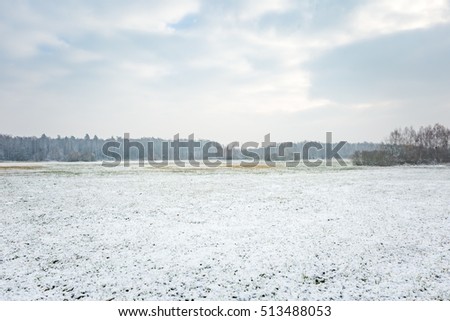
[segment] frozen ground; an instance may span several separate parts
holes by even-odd
[[[106,169],[97,164],[45,164],[0,164],[0,300],[142,300],[248,300],[252,299],[275,300],[396,300],[401,299],[450,300],[450,167],[335,168],[257,169],[183,169],[124,168]]]

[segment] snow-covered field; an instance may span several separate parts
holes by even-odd
[[[195,169],[136,167],[107,169],[98,164],[66,164],[62,163],[24,164],[0,164],[0,300],[229,300],[298,300],[396,300],[401,299],[450,300],[450,167],[414,167],[364,168],[346,167],[246,169],[239,168]]]

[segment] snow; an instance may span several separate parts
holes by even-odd
[[[37,164],[0,164],[0,300],[333,300],[450,300],[450,166],[370,168],[356,167],[283,168],[174,168],[130,167],[104,168],[98,163],[41,163]]]

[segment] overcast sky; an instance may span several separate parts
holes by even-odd
[[[225,143],[235,140],[262,140],[264,134],[270,133],[275,141],[314,139],[325,140],[325,131],[333,131],[335,138],[351,141],[381,141],[396,127],[426,125],[438,122],[450,127],[450,6],[448,1],[435,0],[319,1],[196,1],[12,1],[0,0],[0,133],[18,135],[83,136],[87,133],[101,137],[120,136],[129,131],[132,137],[151,136],[169,138],[178,132],[182,138],[193,132],[199,138],[215,139]]]

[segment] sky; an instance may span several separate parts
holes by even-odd
[[[325,140],[325,132],[332,131],[334,139],[355,142],[384,140],[392,129],[411,125],[416,127],[437,123],[450,127],[450,2],[441,0],[380,0],[374,1],[336,0],[276,1],[251,0],[107,1],[0,1],[0,133],[21,136],[57,135],[83,137],[87,133],[105,138],[129,132],[132,137],[159,137],[168,139],[179,133],[182,138],[194,133],[196,138],[212,139],[225,143],[233,141],[261,141],[268,132],[275,141]]]

